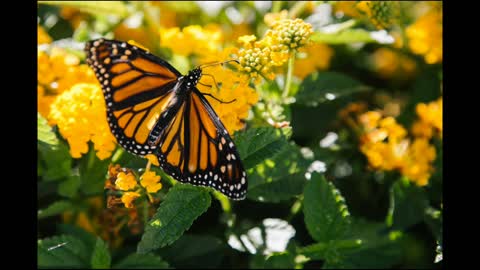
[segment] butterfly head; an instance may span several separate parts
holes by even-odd
[[[186,79],[187,87],[193,87],[197,84],[200,79],[202,75],[202,71],[201,68],[196,68],[192,70],[185,76]]]

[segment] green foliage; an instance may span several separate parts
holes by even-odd
[[[307,161],[301,155],[299,148],[294,145],[286,145],[282,151],[272,158],[266,159],[249,172],[249,189],[247,195],[248,198],[258,201],[273,202],[279,202],[293,197],[302,193],[305,180],[304,172],[307,166]]]
[[[246,170],[253,167],[265,159],[271,157],[280,152],[283,148],[287,146],[287,141],[281,130],[270,127],[264,127],[260,128],[254,128],[241,132],[236,133],[235,138],[236,145]]]
[[[316,42],[320,42],[328,44],[348,44],[357,42],[370,43],[388,43],[382,39],[378,39],[372,32],[367,31],[363,29],[347,29],[339,32],[330,33],[320,32],[316,32],[312,35],[311,39]]]
[[[327,182],[324,177],[314,172],[311,179],[305,187],[304,196],[304,207],[305,223],[310,234],[313,238],[319,242],[326,242],[337,239],[342,239],[347,234],[350,227],[350,215],[346,205],[344,199],[331,183]]]
[[[169,192],[164,200],[160,205],[152,219],[148,221],[147,226],[141,240],[138,245],[138,252],[143,254],[158,248],[171,244],[181,236],[192,224],[195,219],[207,210],[211,202],[211,198],[206,189],[187,185],[175,185]]]
[[[158,251],[164,258],[177,268],[191,268],[195,267],[210,268],[215,268],[219,266],[225,254],[226,248],[225,243],[219,238],[207,235],[197,235],[185,234],[171,245]]]
[[[90,264],[89,256],[90,254],[89,248],[82,241],[70,236],[62,235],[40,240],[38,240],[37,250],[38,264],[39,267],[48,267],[57,268],[61,267],[68,268],[87,268]]]
[[[168,264],[159,257],[152,254],[143,254],[133,253],[128,256],[113,266],[112,269],[166,269],[170,268]]]
[[[317,106],[324,102],[350,95],[354,93],[370,90],[371,89],[358,81],[346,75],[335,72],[317,72],[308,76],[302,83],[296,97],[299,104],[310,106]]]
[[[398,181],[392,185],[390,197],[390,206],[389,213],[387,217],[387,224],[393,228],[398,229],[404,229],[416,224],[423,220],[423,216],[428,203],[424,190],[419,187],[412,184],[406,180]]]
[[[128,10],[124,3],[119,1],[112,2],[102,1],[90,2],[92,1],[76,1],[72,2],[66,1],[39,1],[39,3],[64,7],[76,8],[78,10],[96,15],[102,15],[106,16],[111,15],[115,15],[123,18],[128,15]]]
[[[71,209],[73,207],[72,203],[68,201],[63,200],[61,201],[57,201],[53,203],[46,208],[41,210],[38,210],[37,215],[39,219],[48,217],[60,214],[67,210]]]
[[[48,124],[46,118],[42,117],[40,113],[37,113],[37,123],[38,141],[46,144],[52,146],[58,145],[58,139],[52,129]]]
[[[108,248],[106,244],[103,240],[98,237],[97,238],[97,239],[93,252],[91,259],[91,263],[92,269],[108,269],[110,268],[111,258]]]

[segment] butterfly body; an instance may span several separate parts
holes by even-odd
[[[196,68],[183,75],[165,61],[136,46],[121,41],[98,39],[86,43],[87,62],[93,69],[101,85],[107,107],[107,117],[111,131],[121,146],[133,154],[143,156],[150,154],[156,155],[161,168],[178,181],[195,185],[209,186],[236,200],[245,198],[247,187],[247,177],[235,146],[226,129],[206,98],[196,87],[202,75],[202,69]]]

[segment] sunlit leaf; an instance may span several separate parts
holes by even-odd
[[[137,251],[143,254],[155,249],[171,244],[175,241],[192,225],[193,221],[207,210],[211,202],[211,197],[206,189],[189,185],[176,184],[168,193],[164,200],[160,205],[152,219],[148,221],[146,228],[141,240],[138,245]]]

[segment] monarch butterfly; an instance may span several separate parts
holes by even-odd
[[[141,156],[155,153],[162,169],[178,181],[195,185],[208,186],[220,191],[231,199],[240,200],[245,198],[247,187],[247,176],[234,143],[221,121],[205,97],[196,87],[202,75],[202,67],[196,68],[183,75],[167,62],[136,46],[125,42],[100,38],[86,43],[87,63],[95,72],[97,78],[101,85],[107,107],[107,118],[111,130],[120,145],[133,154]]]

